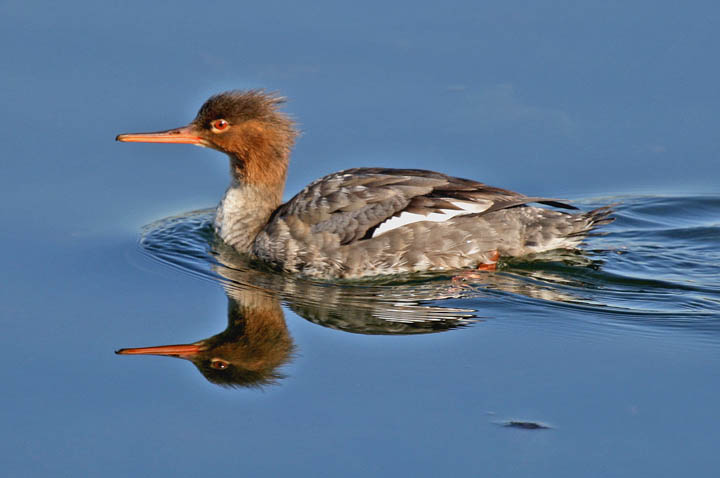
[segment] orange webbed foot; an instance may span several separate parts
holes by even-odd
[[[476,269],[462,271],[451,279],[454,286],[461,287],[467,287],[467,282],[471,282],[474,280],[479,280],[486,276],[479,271],[497,271],[497,263],[500,257],[498,250],[491,252],[487,262],[478,265]]]
[[[478,265],[477,269],[484,271],[497,271],[497,263],[500,257],[499,251],[493,251],[488,260],[489,261]]]

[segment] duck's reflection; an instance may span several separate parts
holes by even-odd
[[[295,347],[287,327],[281,305],[281,298],[295,313],[317,324],[353,333],[372,334],[413,334],[438,332],[465,325],[474,320],[474,311],[469,309],[431,306],[421,303],[429,293],[422,294],[408,286],[398,288],[391,294],[378,294],[378,287],[361,287],[340,286],[296,280],[268,271],[257,270],[245,259],[230,251],[235,256],[219,255],[224,262],[215,265],[214,269],[219,275],[228,297],[228,326],[223,332],[206,339],[191,343],[148,347],[119,349],[116,353],[124,355],[156,355],[182,358],[191,361],[210,382],[226,386],[260,386],[275,383],[284,376],[279,369],[292,358]]]
[[[310,281],[267,270],[222,244],[214,243],[207,253],[208,239],[212,244],[212,236],[207,235],[199,216],[184,216],[166,220],[148,228],[143,238],[142,246],[151,257],[218,281],[223,285],[228,298],[228,326],[223,332],[206,339],[187,344],[121,349],[116,352],[125,355],[159,355],[183,358],[193,362],[210,382],[228,386],[260,386],[276,382],[283,377],[281,368],[293,358],[295,346],[287,328],[281,303],[303,318],[322,326],[357,334],[411,334],[434,333],[463,327],[483,320],[474,309],[452,306],[479,303],[465,299],[481,299],[501,300],[502,294],[510,293],[532,298],[560,302],[572,302],[580,300],[557,286],[567,280],[561,273],[553,280],[536,281],[530,275],[482,272],[473,276],[471,282],[452,280],[452,276],[430,275],[348,283],[330,283]]]
[[[228,298],[228,326],[223,332],[206,339],[189,344],[184,344],[137,348],[128,348],[119,350],[115,353],[126,355],[158,355],[182,358],[191,361],[210,382],[226,386],[245,386],[250,387],[271,384],[284,377],[279,368],[291,358],[294,348],[293,341],[288,331],[280,303],[276,296],[262,291],[249,289],[245,290],[236,289]]]

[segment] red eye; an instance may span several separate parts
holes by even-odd
[[[210,366],[215,369],[222,370],[228,367],[229,363],[223,360],[217,359],[215,359],[211,361]]]
[[[219,120],[215,120],[211,123],[211,127],[215,130],[218,131],[222,131],[226,130],[229,126],[229,124],[226,120],[222,119],[217,119]]]

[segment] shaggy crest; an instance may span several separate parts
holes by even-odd
[[[204,128],[209,128],[211,121],[222,118],[233,124],[238,124],[251,120],[256,120],[293,130],[294,123],[288,115],[277,110],[278,106],[286,102],[286,99],[275,92],[268,92],[259,89],[257,90],[233,90],[214,95],[207,100],[200,109],[193,123]]]

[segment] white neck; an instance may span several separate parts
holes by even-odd
[[[241,252],[249,252],[256,237],[265,225],[273,212],[278,206],[274,200],[269,200],[268,191],[262,191],[255,186],[239,182],[233,179],[217,209],[214,224],[216,233],[222,238],[224,242]]]

